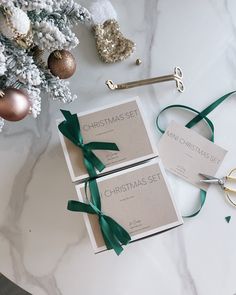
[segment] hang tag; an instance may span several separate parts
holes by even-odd
[[[199,173],[202,173],[214,176],[221,164],[227,152],[227,151],[194,131],[172,121],[160,141],[158,147],[159,154],[163,162],[166,169],[199,188],[207,191],[209,185],[198,181],[200,180]]]

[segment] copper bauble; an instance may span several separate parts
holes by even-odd
[[[1,117],[6,120],[11,121],[19,121],[26,117],[29,112],[31,104],[29,99],[27,95],[22,91],[18,89],[12,88],[5,88],[3,97],[0,97],[0,117]]]
[[[65,50],[57,50],[53,52],[49,55],[48,62],[48,67],[53,75],[58,77],[61,79],[65,79],[69,78],[75,73],[76,67],[76,62],[74,57],[69,51]]]

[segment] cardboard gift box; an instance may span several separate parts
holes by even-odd
[[[166,174],[160,159],[156,158],[143,164],[126,169],[97,179],[97,182],[101,198],[101,207],[104,214],[109,216],[118,222],[121,226],[127,230],[131,237],[131,241],[135,241],[142,238],[165,231],[180,225],[183,223],[182,218],[176,207],[171,191],[169,187]],[[93,248],[95,253],[103,251],[107,249],[105,245],[101,230],[99,224],[97,215],[83,213],[86,225]],[[79,201],[87,203],[90,196],[85,194],[85,184],[77,184],[76,188],[78,195]]]
[[[100,142],[113,142],[117,144],[119,151],[97,150],[93,153],[104,163],[106,167],[102,172],[97,173],[101,176],[134,165],[158,156],[157,149],[147,127],[146,120],[141,108],[141,103],[139,98],[134,98],[121,103],[117,103],[87,112],[79,113],[78,116],[84,143],[95,141]],[[88,174],[83,162],[83,155],[81,150],[59,132],[61,142],[67,165],[73,182],[83,182],[89,178]],[[57,121],[58,125],[61,121]]]
[[[183,223],[181,216],[177,209],[170,190],[165,172],[158,155],[157,148],[147,126],[147,122],[143,113],[141,103],[139,98],[134,98],[87,112],[77,114],[78,118],[77,126],[80,130],[84,144],[95,142],[106,142],[115,143],[118,147],[120,151],[98,150],[93,150],[94,153],[105,166],[101,172],[97,171],[97,178],[96,180],[101,202],[100,214],[104,214],[113,220],[126,231],[132,242],[170,229],[180,225]],[[85,182],[89,179],[89,175],[84,164],[83,153],[81,149],[65,137],[66,133],[63,130],[63,134],[59,132],[65,158],[68,166],[72,181],[76,183],[76,188],[78,196],[80,202],[88,204],[85,206],[94,206],[93,202],[89,203],[90,192],[87,186],[87,195],[85,191]],[[91,213],[83,213],[87,228],[95,254],[107,249],[106,244],[104,240],[99,221],[99,215],[81,209],[81,203],[79,204],[80,209],[72,207],[76,201],[70,201],[68,209],[73,211],[86,212]],[[68,112],[65,116],[69,115],[68,120],[76,117]],[[58,124],[63,121],[57,121]]]

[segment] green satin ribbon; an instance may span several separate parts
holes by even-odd
[[[98,157],[94,154],[92,150],[109,150],[120,151],[115,143],[103,142],[91,142],[84,145],[83,138],[81,132],[80,125],[77,114],[72,114],[68,111],[62,110],[61,111],[64,116],[66,120],[60,123],[58,127],[61,133],[82,150],[85,161],[85,166],[87,169],[90,177],[97,177],[93,170],[95,167],[100,173],[105,167],[105,166]]]
[[[72,114],[68,111],[62,110],[61,111],[65,118],[65,121],[61,122],[58,127],[61,133],[73,143],[82,150],[84,163],[90,178],[88,182],[91,197],[91,201],[87,204],[77,201],[69,201],[67,209],[71,211],[88,213],[89,214],[97,214],[102,234],[107,248],[112,250],[113,248],[118,256],[123,250],[122,245],[126,245],[130,242],[131,238],[128,232],[112,218],[104,214],[101,210],[101,198],[96,179],[97,177],[96,169],[100,172],[106,167],[99,158],[94,154],[92,150],[111,150],[120,151],[115,143],[103,142],[92,142],[84,144],[79,122],[77,114]],[[86,198],[87,196],[87,181],[85,187]]]
[[[107,248],[110,249],[114,249],[114,250],[118,256],[123,250],[122,246],[120,245],[127,245],[130,241],[130,236],[115,220],[108,216],[102,213],[102,211],[96,206],[91,202],[88,204],[72,200],[68,202],[68,210],[73,211],[80,212],[84,212],[90,214],[96,214],[98,217],[99,223],[104,240]]]
[[[209,114],[230,96],[236,93],[236,91],[232,91],[224,95],[215,101],[207,107],[202,111],[200,112],[190,107],[183,105],[175,104],[177,105],[171,105],[164,108],[158,115],[156,120],[156,124],[157,128],[161,133],[165,133],[165,130],[161,128],[159,124],[160,116],[166,111],[170,109],[176,108],[180,108],[197,114],[196,116],[185,125],[185,127],[190,128],[191,128],[196,125],[196,124],[202,120],[206,122],[209,127],[211,131],[211,135],[210,139],[213,143],[214,141],[214,125],[211,121],[207,116]],[[188,218],[193,217],[199,214],[206,200],[206,191],[202,190],[200,190],[200,207],[193,213],[189,215],[182,217]]]

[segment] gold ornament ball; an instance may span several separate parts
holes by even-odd
[[[24,92],[18,89],[12,88],[6,88],[3,93],[3,95],[0,99],[0,117],[8,121],[19,121],[26,117],[29,113],[31,105],[29,98]]]
[[[76,62],[74,57],[69,51],[65,50],[57,50],[53,52],[49,55],[48,62],[48,67],[53,75],[58,77],[61,79],[67,79],[69,78],[75,73],[76,69]]]

